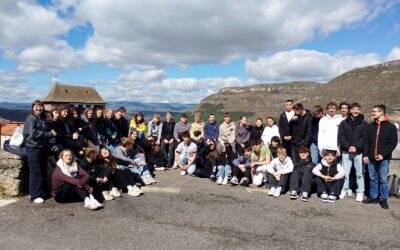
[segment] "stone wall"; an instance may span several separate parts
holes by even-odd
[[[19,156],[0,150],[0,197],[5,196],[9,197],[13,197],[21,195],[27,191],[28,177],[28,169],[26,163],[26,161],[22,160]]]

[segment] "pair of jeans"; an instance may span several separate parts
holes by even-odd
[[[376,161],[372,161],[370,160],[368,164],[368,168],[370,180],[370,198],[375,199],[379,198],[380,199],[387,199],[388,197],[388,177],[389,167],[390,163],[389,160]]]
[[[232,169],[230,165],[220,165],[222,166],[218,166],[218,170],[219,169],[216,176],[218,177],[225,178],[225,177],[230,178],[232,171]]]
[[[310,153],[312,161],[315,165],[318,165],[321,161],[321,157],[319,153],[318,145],[317,145],[314,143],[312,143],[310,147]]]
[[[352,166],[354,165],[356,171],[357,193],[358,194],[364,194],[365,188],[363,172],[362,153],[355,153],[343,152],[342,157],[342,167],[344,168],[345,172],[345,178],[343,187],[342,191],[343,191],[347,192],[349,188],[349,179]]]
[[[166,144],[163,140],[160,147],[161,153],[165,161],[172,167],[172,166],[174,163],[174,150],[175,148],[174,143],[168,144]]]
[[[180,155],[178,160],[179,160],[180,165],[187,165],[189,161],[188,157],[182,154]],[[193,175],[196,171],[196,165],[194,162],[192,165],[188,167],[185,171],[188,173],[186,174]]]
[[[339,194],[342,188],[344,181],[344,179],[341,179],[330,182],[326,182],[325,180],[320,177],[317,176],[316,179],[317,191],[319,194],[324,193],[335,196],[339,196]]]
[[[44,197],[45,193],[46,186],[45,182],[45,178],[47,166],[47,153],[46,149],[38,148],[26,147],[27,158],[29,169],[29,193],[31,200],[33,200],[40,197]]]

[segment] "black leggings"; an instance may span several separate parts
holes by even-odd
[[[338,196],[340,193],[344,183],[344,179],[340,179],[332,182],[327,182],[321,178],[320,177],[316,177],[317,191],[320,194],[324,192],[328,193],[329,195],[333,195]]]
[[[134,186],[136,183],[134,176],[129,169],[118,169],[120,170],[116,170],[112,176],[112,178],[113,186],[119,189],[123,189],[127,188],[128,185]]]
[[[311,168],[301,167],[295,168],[291,175],[290,182],[291,190],[293,191],[297,191],[310,193],[313,175],[312,170]]]
[[[85,200],[85,198],[89,196],[89,192],[84,189],[85,188],[80,188],[76,186],[69,183],[64,183],[57,191],[55,197],[54,195],[54,200],[59,203],[79,202]]]
[[[77,140],[69,139],[71,138],[66,138],[64,144],[64,148],[68,148],[72,150],[76,154],[77,154],[85,147],[87,147],[87,144],[85,140],[84,136],[80,135],[79,136]]]

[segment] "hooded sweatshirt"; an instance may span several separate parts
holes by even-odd
[[[285,162],[281,162],[278,158],[273,159],[267,168],[267,171],[272,174],[275,172],[277,172],[281,174],[281,175],[288,174],[293,172],[293,163],[290,157],[287,156],[284,161]]]
[[[262,134],[261,138],[264,144],[266,145],[270,145],[272,137],[276,136],[280,138],[279,127],[276,125],[271,126],[273,127],[266,126]]]
[[[319,124],[318,141],[318,146],[319,150],[327,149],[331,150],[335,150],[335,151],[339,149],[338,142],[338,130],[339,126],[343,119],[341,115],[334,115],[332,118],[330,115],[326,115],[320,120]]]
[[[188,132],[189,132],[191,127],[191,124],[188,122],[184,123],[181,121],[179,121],[179,122],[175,124],[173,135],[174,134],[175,141],[176,140],[180,140],[182,139],[178,137],[183,133]]]
[[[228,125],[226,122],[224,122],[220,125],[219,130],[219,142],[223,144],[227,142],[231,144],[232,143],[235,141],[235,134],[236,126],[234,122],[230,122]]]

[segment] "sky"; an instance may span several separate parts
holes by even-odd
[[[400,0],[248,0],[244,1],[212,0],[115,0],[111,1],[85,0],[1,0],[0,5],[0,102],[28,102],[44,98],[56,80],[60,83],[95,87],[106,101],[134,101],[168,103],[196,103],[211,94],[217,93],[219,88],[294,81],[312,81],[324,83],[349,70],[392,60],[400,59]]]

